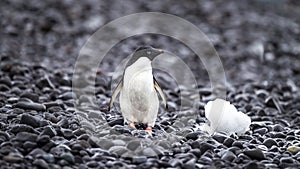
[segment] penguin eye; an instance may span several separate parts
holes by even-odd
[[[149,55],[153,52],[150,51],[145,52]]]

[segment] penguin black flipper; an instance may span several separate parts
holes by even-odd
[[[167,101],[165,96],[161,88],[154,77],[153,78],[154,86],[157,91],[161,97],[164,105],[167,110]]]
[[[116,88],[114,90],[109,103],[109,107],[108,111],[110,111],[111,107],[112,109],[113,103],[118,94],[121,90],[123,86],[123,84],[122,79],[118,84]]]

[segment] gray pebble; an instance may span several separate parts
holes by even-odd
[[[188,152],[191,153],[196,157],[200,157],[201,155],[201,151],[198,149],[192,149]]]
[[[147,157],[145,156],[135,156],[132,158],[132,162],[135,164],[139,164],[143,163],[147,161]]]
[[[148,147],[142,150],[142,154],[149,157],[156,157],[157,155],[157,154],[152,148]]]
[[[30,150],[36,147],[37,145],[37,143],[36,142],[26,141],[23,145],[24,148],[26,149],[30,149]]]
[[[125,124],[124,123],[124,119],[123,118],[119,118],[114,120],[113,120],[108,123],[110,126],[121,125]]]
[[[69,123],[67,119],[65,118],[63,118],[56,124],[62,127],[63,128],[68,128],[69,127]]]
[[[46,110],[46,107],[42,104],[31,102],[19,102],[15,104],[15,107],[18,108],[29,110],[44,111]]]
[[[280,163],[291,163],[291,164],[295,162],[295,160],[291,157],[283,157],[280,159]]]
[[[0,91],[5,92],[5,91],[9,91],[10,89],[7,85],[3,84],[0,84]]]
[[[266,158],[263,152],[259,149],[250,149],[252,150],[247,150],[243,151],[243,153],[252,159],[263,160]]]
[[[126,142],[122,140],[113,140],[112,143],[116,146],[125,146]]]
[[[106,150],[107,150],[111,147],[114,146],[114,143],[111,143],[113,142],[107,139],[101,139],[101,141],[100,139],[98,143],[100,147]]]
[[[214,145],[204,142],[203,142],[199,144],[199,147],[202,154],[206,152],[206,151],[210,149],[214,149],[216,147]]]
[[[225,146],[230,147],[231,147],[234,141],[234,139],[230,137],[229,137],[225,139],[223,143]]]
[[[22,93],[20,97],[23,98],[27,98],[34,102],[38,102],[39,100],[39,96],[36,94],[31,92],[25,91],[26,92]]]
[[[232,144],[232,146],[237,146],[235,147],[243,148],[243,143],[240,141],[234,141]]]
[[[35,117],[28,114],[23,114],[21,117],[20,123],[22,124],[26,124],[31,126],[35,128],[39,127],[39,120]]]
[[[57,135],[57,133],[55,129],[51,126],[46,126],[41,133],[41,135],[47,135],[51,137],[53,137]]]
[[[254,129],[254,133],[258,133],[262,135],[266,134],[268,131],[268,129],[266,128],[260,128],[255,130]]]
[[[67,139],[69,139],[73,137],[74,135],[73,136],[73,131],[70,129],[61,129],[63,136]]]
[[[277,142],[273,139],[272,138],[268,138],[264,140],[263,145],[264,145],[269,148],[271,148],[273,145],[278,146]]]
[[[120,156],[129,150],[122,146],[113,146],[111,147],[110,147],[108,151],[112,153],[115,153]]]
[[[33,156],[31,157],[35,158],[40,155],[46,154],[47,153],[43,150],[39,148],[37,148],[33,150],[27,155]]]
[[[73,154],[72,154],[68,152],[65,152],[61,154],[60,157],[62,159],[63,159],[71,164],[73,164],[75,162],[75,158],[74,158]]]
[[[8,153],[10,154],[5,156],[4,155],[3,160],[8,162],[11,163],[18,163],[22,162],[24,157],[20,154],[18,153]]]
[[[226,138],[228,138],[225,134],[217,133],[216,132],[213,136],[213,140],[214,139],[220,143],[223,143]]]
[[[77,98],[75,93],[71,92],[67,92],[63,94],[58,96],[59,99],[65,100],[76,99]]]
[[[221,159],[227,161],[233,162],[236,158],[236,155],[230,151],[226,151],[222,156]]]
[[[90,168],[94,168],[98,167],[99,164],[95,161],[89,161],[89,163],[88,161],[86,165]]]
[[[281,126],[282,125],[277,124],[273,126],[273,131],[278,132],[282,132],[286,130]]]
[[[11,132],[17,134],[15,133],[24,132],[34,133],[34,129],[30,126],[25,124],[18,124],[16,125],[11,128]]]
[[[200,132],[197,131],[195,132],[188,133],[185,137],[186,137],[186,139],[190,140],[188,139],[195,140],[199,137],[199,135],[203,134],[204,133]]]
[[[51,154],[46,153],[48,154],[43,154],[42,157],[46,162],[50,163],[54,163],[55,161],[55,159],[53,155]]]
[[[49,169],[50,168],[48,164],[49,163],[47,163],[42,159],[35,159],[33,163],[33,165],[37,166],[39,168],[45,169]]]
[[[2,77],[0,80],[0,84],[4,84],[9,87],[11,87],[12,86],[12,82],[11,82],[10,78],[6,77]]]
[[[141,146],[140,140],[136,139],[137,140],[133,140],[127,143],[126,148],[130,150],[134,151],[139,147]]]
[[[19,100],[19,98],[17,97],[9,97],[11,98],[7,99],[7,102],[11,104],[17,103]]]
[[[19,132],[16,136],[15,138],[16,140],[21,142],[30,141],[35,142],[38,136],[37,135],[37,134],[26,132]]]
[[[38,144],[43,145],[49,142],[50,140],[50,139],[49,135],[39,135],[36,141],[37,141]]]
[[[185,163],[182,164],[182,168],[187,169],[195,169],[196,168],[195,163],[195,159],[191,159]]]

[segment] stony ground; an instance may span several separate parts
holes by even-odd
[[[188,1],[177,3],[170,1],[127,1],[123,4],[119,1],[74,1],[70,0],[54,1],[33,1],[3,0],[0,4],[0,134],[0,168],[160,168],[300,168],[300,52],[299,1],[278,1]],[[227,79],[227,99],[239,109],[249,115],[252,121],[249,131],[240,136],[220,133],[210,136],[198,129],[205,121],[203,105],[212,97],[207,75],[203,66],[195,63],[196,56],[188,47],[171,38],[154,35],[146,35],[129,38],[116,45],[108,54],[98,72],[96,83],[97,105],[89,106],[84,110],[76,110],[75,106],[86,101],[84,96],[76,96],[72,91],[72,77],[74,65],[79,51],[89,36],[101,26],[114,19],[133,12],[157,11],[177,15],[197,25],[212,41],[222,60]],[[169,110],[161,109],[157,122],[154,128],[155,133],[153,137],[141,130],[132,130],[124,125],[120,112],[114,109],[110,112],[106,111],[111,91],[111,74],[122,58],[117,56],[128,56],[137,45],[147,44],[171,51],[182,58],[192,69],[198,80],[198,90],[201,97],[199,107],[184,111],[178,111],[180,91],[175,87],[170,87],[169,79],[159,73],[157,78],[167,95]]]

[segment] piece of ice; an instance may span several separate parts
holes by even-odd
[[[209,120],[209,124],[205,124],[202,128],[202,130],[206,131],[210,134],[212,134],[215,132],[224,132],[228,134],[236,133],[238,134],[242,134],[246,132],[249,128],[251,121],[250,117],[242,112],[238,111],[237,110],[234,105],[230,104],[230,102],[222,99],[217,99],[213,101],[209,101],[205,106],[205,115],[208,120]]]

